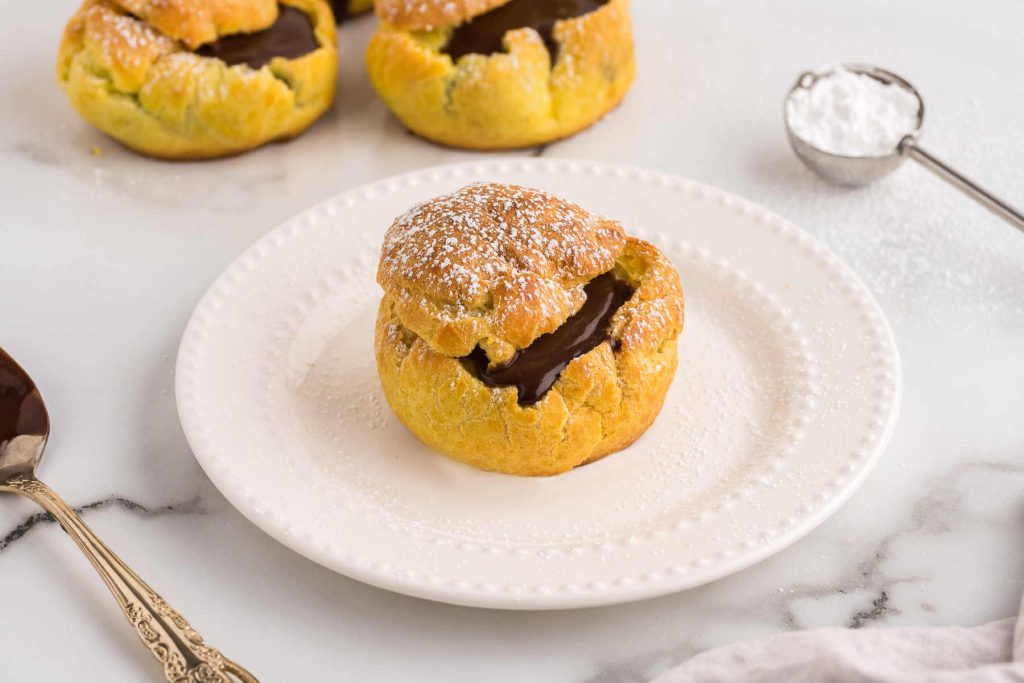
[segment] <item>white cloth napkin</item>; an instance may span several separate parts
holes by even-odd
[[[777,683],[831,682],[854,683],[995,683],[1024,682],[1024,605],[1023,601],[1018,619],[1004,619],[973,628],[892,628],[850,629],[830,628],[778,635],[754,641],[729,645],[702,653],[657,678],[653,683]]]

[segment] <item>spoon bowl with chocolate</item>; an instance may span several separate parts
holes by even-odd
[[[451,458],[484,470],[531,476],[557,475],[625,448],[642,435],[658,415],[677,368],[676,341],[683,324],[683,295],[677,272],[657,247],[626,235],[622,226],[546,193],[516,186],[489,183],[473,185],[417,206],[396,220],[384,238],[377,278],[385,293],[379,309],[375,337],[377,367],[386,399],[400,420],[423,442]]]
[[[190,625],[101,541],[66,502],[36,477],[35,471],[43,454],[50,431],[49,417],[40,392],[31,378],[4,350],[0,348],[0,492],[15,493],[30,499],[47,511],[77,544],[104,581],[143,643],[163,666],[166,679],[171,682],[190,681],[257,683],[257,679],[237,664],[227,659],[216,649],[206,644]]]

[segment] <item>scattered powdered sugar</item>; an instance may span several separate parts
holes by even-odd
[[[466,19],[480,14],[500,4],[500,0],[420,0],[378,0],[377,7],[383,19],[389,23],[398,23],[406,28],[420,30],[432,30],[437,27],[456,24]]]
[[[790,156],[772,168],[769,181],[776,210],[815,234],[854,269],[890,315],[897,312],[902,320],[922,320],[934,325],[948,324],[950,314],[980,316],[989,324],[1014,325],[1024,310],[1024,240],[1004,223],[916,165],[908,163],[882,181],[854,190],[838,187],[818,178]],[[969,102],[963,99],[960,107],[948,103],[928,127],[928,145],[939,149],[947,161],[1011,201],[1020,202],[1022,197],[1015,189],[1024,187],[1024,166],[1018,163],[1024,148],[1024,132],[1003,126],[991,131],[992,115],[983,115]],[[976,131],[972,145],[957,145],[962,130]]]
[[[143,50],[148,48],[161,37],[159,33],[150,27],[129,15],[116,13],[103,6],[93,6],[88,12],[89,19],[98,21],[104,25],[103,31],[108,34],[116,35],[126,47],[135,50]]]
[[[775,488],[800,473],[768,470],[771,458],[786,442],[800,394],[798,366],[773,313],[737,294],[725,272],[708,262],[669,253],[684,265],[692,297],[689,322],[680,340],[679,369],[660,418],[635,447],[562,477],[532,480],[480,472],[433,453],[406,430],[387,406],[370,352],[378,293],[369,283],[370,269],[359,267],[339,278],[298,330],[287,354],[296,371],[291,379],[293,420],[302,444],[292,464],[350,514],[372,517],[391,527],[428,537],[436,534],[458,541],[497,545],[599,543],[679,519],[692,519],[725,503],[732,492],[751,497],[754,484]],[[748,530],[736,527],[737,538]]]
[[[786,107],[787,120],[790,128],[800,139],[823,151],[850,156],[882,156],[893,152],[904,136],[918,129],[920,102],[912,92],[897,84],[886,84],[873,77],[837,67],[833,72],[814,81],[810,87],[797,88],[788,99]]]
[[[498,318],[528,309],[536,311],[546,318],[579,306],[583,282],[612,268],[626,237],[620,225],[546,193],[517,186],[479,183],[415,206],[397,219],[385,235],[379,270],[381,281],[390,293],[421,297],[449,307],[452,318],[492,306]]]
[[[118,13],[106,5],[94,5],[84,12],[84,20],[87,27],[87,37],[84,43],[97,46],[103,55],[104,64],[108,67],[112,65],[117,69],[129,68],[134,70],[145,69],[153,59],[159,55],[176,49],[174,42],[155,29],[130,15]]]

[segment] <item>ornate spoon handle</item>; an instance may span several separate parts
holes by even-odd
[[[65,531],[78,545],[104,581],[143,643],[163,666],[166,680],[173,683],[258,683],[257,679],[240,666],[224,657],[218,650],[205,644],[200,636],[179,613],[172,608],[113,553],[54,491],[33,476],[20,475],[0,483],[0,491],[11,491],[30,498],[51,514]]]

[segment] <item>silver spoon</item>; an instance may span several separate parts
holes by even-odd
[[[50,514],[82,550],[106,584],[143,643],[163,666],[167,681],[175,683],[258,683],[257,679],[237,664],[227,659],[217,650],[205,644],[184,618],[173,609],[114,554],[55,492],[36,478],[35,472],[49,435],[49,417],[39,391],[27,373],[0,347],[0,491],[20,494],[34,501]]]
[[[1024,231],[1024,214],[953,169],[920,146],[918,139],[923,124],[925,109],[921,96],[911,84],[896,74],[870,65],[847,64],[842,66],[849,71],[869,76],[883,83],[901,86],[916,98],[919,104],[916,128],[905,136],[891,152],[875,156],[846,156],[822,150],[799,137],[791,128],[788,116],[784,116],[789,142],[799,158],[818,175],[834,183],[851,186],[865,185],[886,175],[898,168],[905,158],[913,159],[1020,230]],[[798,90],[811,88],[818,80],[832,75],[833,71],[804,72],[788,94],[787,100]]]

